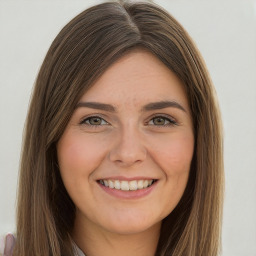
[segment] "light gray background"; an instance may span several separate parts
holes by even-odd
[[[226,183],[223,235],[223,256],[256,256],[256,113],[256,0],[156,0],[155,2],[163,6],[181,22],[196,42],[207,64],[217,91],[224,121],[225,139],[225,161]],[[72,18],[86,8],[101,1],[32,0],[28,1],[22,0],[0,0],[0,167],[0,234],[15,230],[15,201],[19,159],[23,127],[32,87],[42,61],[50,44],[61,28]]]

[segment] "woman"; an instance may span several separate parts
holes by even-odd
[[[218,255],[220,247],[223,187],[223,173],[221,123],[213,87],[202,58],[188,35],[178,22],[161,8],[149,3],[128,3],[108,2],[91,8],[81,13],[63,28],[52,44],[43,63],[37,79],[27,119],[21,165],[17,218],[17,237],[13,255],[88,255],[166,255]]]

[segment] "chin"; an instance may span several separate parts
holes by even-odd
[[[154,226],[148,225],[129,225],[125,224],[127,225],[120,225],[119,227],[115,226],[113,227],[109,227],[108,231],[112,233],[118,234],[121,235],[130,235],[139,234],[144,232],[156,226],[156,224],[152,225]],[[161,223],[158,224],[161,225]]]
[[[149,229],[153,228],[157,226],[161,226],[161,219],[149,219],[148,216],[141,216],[136,215],[132,216],[120,216],[109,219],[107,223],[103,224],[104,227],[105,225],[105,229],[112,233],[114,233],[124,235],[128,235],[132,234],[141,233]]]

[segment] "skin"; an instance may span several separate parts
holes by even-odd
[[[176,75],[151,53],[143,50],[136,50],[122,57],[109,68],[83,96],[80,100],[77,108],[57,145],[57,152],[61,175],[65,186],[76,207],[76,214],[73,238],[76,243],[88,256],[105,255],[143,255],[147,256],[154,255],[159,237],[161,222],[175,207],[181,198],[187,183],[194,147],[194,134],[189,105],[183,85]],[[100,187],[97,180],[120,175],[125,178],[138,177],[150,177],[157,180],[151,192],[143,197],[135,199],[118,198],[107,193]],[[163,101],[175,101],[181,108],[176,105],[158,109],[144,110],[144,106],[150,103]],[[116,108],[116,112],[82,106],[84,102],[93,102],[109,104]],[[88,119],[92,116],[97,116],[101,119]]]

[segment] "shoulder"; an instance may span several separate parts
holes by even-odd
[[[15,235],[11,233],[7,233],[6,235],[2,235],[0,238],[0,256],[11,256],[12,254],[13,249],[15,244]]]

